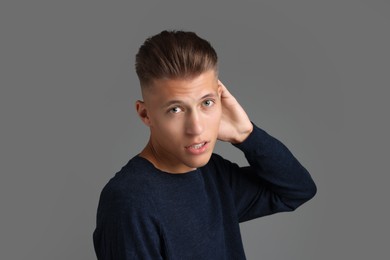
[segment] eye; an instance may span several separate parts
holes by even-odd
[[[179,107],[174,107],[170,109],[169,112],[172,113],[178,113],[182,111],[183,110]]]
[[[211,107],[214,103],[214,101],[212,100],[205,100],[203,103],[203,105],[207,107]]]

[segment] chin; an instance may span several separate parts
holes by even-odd
[[[211,157],[211,153],[206,155],[201,156],[198,158],[192,159],[194,160],[189,160],[187,164],[186,165],[191,168],[199,168],[205,166],[209,161]]]

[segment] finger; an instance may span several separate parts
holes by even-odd
[[[218,85],[219,85],[223,88],[221,89],[226,89],[226,87],[219,79],[218,81]]]
[[[231,96],[231,94],[223,83],[219,80],[218,79],[218,84],[221,86],[222,90],[222,95],[220,96],[224,97]]]

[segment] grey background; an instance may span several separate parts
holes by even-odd
[[[1,126],[0,147],[1,169],[0,195],[1,207],[0,236],[0,259],[95,259],[92,240],[98,197],[103,186],[124,164],[142,148],[148,137],[147,129],[136,116],[133,102],[141,96],[133,65],[136,51],[145,38],[164,29],[182,29],[195,31],[214,45],[220,57],[220,77],[245,108],[253,121],[286,144],[312,175],[318,186],[318,196],[293,213],[284,213],[240,224],[248,259],[384,259],[388,257],[389,236],[388,169],[389,122],[388,111],[390,59],[389,1],[303,1],[102,1],[80,0],[75,1],[0,1],[0,82],[1,86],[0,105]],[[218,144],[217,151],[229,159],[245,164],[243,156],[229,144]]]

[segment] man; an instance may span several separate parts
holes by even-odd
[[[309,174],[284,145],[251,122],[244,110],[218,78],[217,54],[209,43],[192,32],[174,31],[164,31],[144,41],[136,57],[136,71],[140,81],[143,101],[136,101],[136,108],[140,118],[150,130],[150,138],[144,149],[127,163],[108,183],[102,191],[98,208],[96,229],[93,236],[95,249],[98,259],[171,259],[186,260],[191,259],[204,260],[230,259],[239,260],[245,257],[238,223],[274,213],[293,210],[314,196],[316,187]],[[228,142],[243,151],[249,163],[248,167],[241,167],[212,152],[217,140]]]

